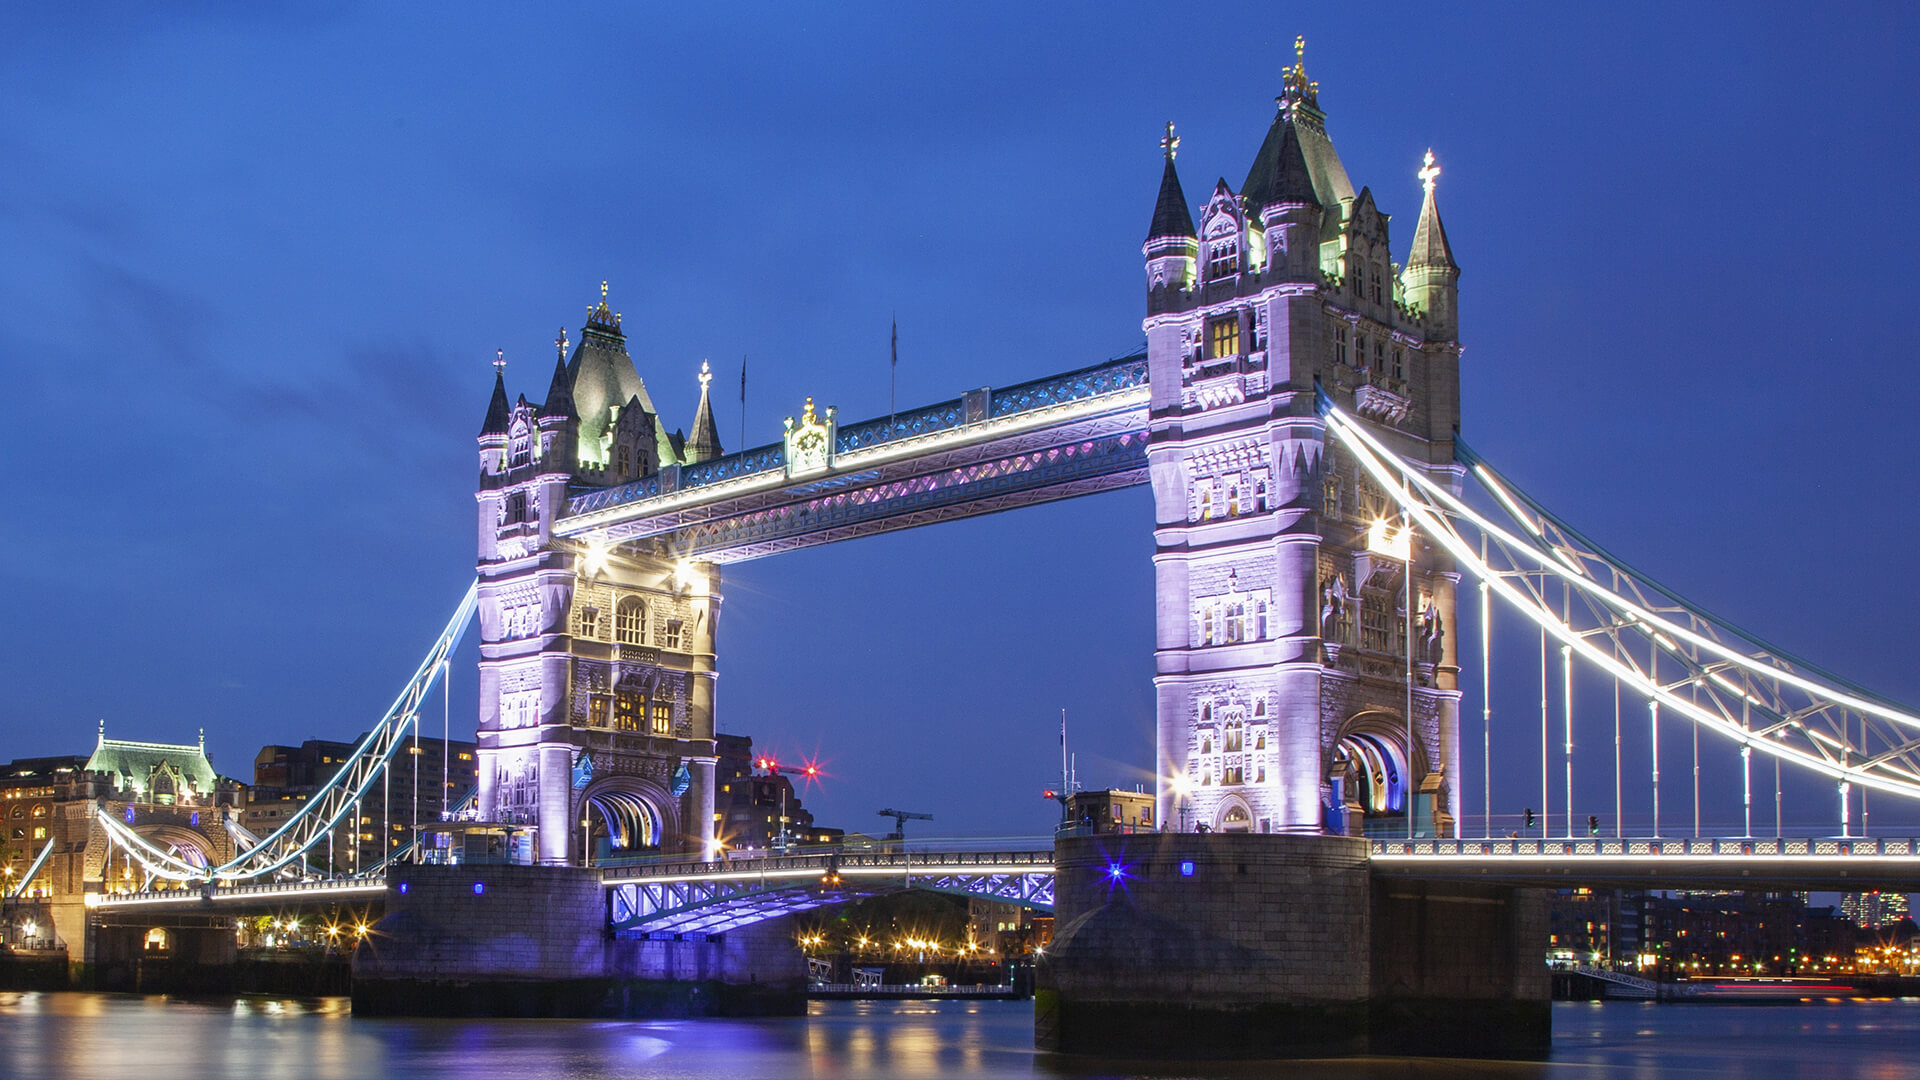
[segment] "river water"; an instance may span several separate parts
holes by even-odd
[[[1031,1049],[1031,1005],[1023,1002],[816,1002],[808,1019],[674,1022],[376,1020],[351,1018],[345,999],[173,999],[132,995],[0,993],[0,1078],[136,1080],[436,1080],[501,1080],[633,1078],[652,1080],[785,1080],[789,1078],[911,1078],[1284,1077],[1288,1080],[1436,1080],[1440,1078],[1648,1078],[1693,1077],[1873,1078],[1920,1077],[1920,1000],[1791,1005],[1568,1003],[1555,1005],[1555,1052],[1547,1063],[1381,1059],[1275,1063],[1149,1065],[1041,1056]]]

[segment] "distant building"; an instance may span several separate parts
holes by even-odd
[[[970,897],[968,901],[968,935],[977,957],[987,959],[1002,959],[1029,956],[1035,948],[1043,945],[1050,934],[1043,934],[1042,922],[1049,931],[1051,920],[1040,918],[1041,914],[1030,908],[980,897]]]
[[[812,814],[806,810],[788,775],[768,759],[754,757],[750,736],[722,734],[715,736],[718,759],[715,771],[715,834],[729,851],[772,851],[782,846],[799,847],[841,843],[844,830],[816,826]]]
[[[1905,893],[1884,893],[1877,891],[1843,894],[1839,906],[1841,914],[1859,926],[1871,929],[1898,922],[1910,916],[1909,899]]]
[[[103,724],[92,754],[17,759],[0,768],[0,875],[10,891],[25,880],[20,901],[9,905],[3,934],[9,944],[79,950],[84,932],[84,897],[88,892],[126,891],[167,882],[150,876],[148,868],[110,843],[100,815],[107,815],[161,851],[197,866],[216,865],[232,857],[236,847],[225,821],[245,803],[245,785],[216,773],[202,744],[170,744],[106,738]]]
[[[1557,892],[1550,908],[1549,960],[1557,963],[1629,969],[1660,979],[1738,975],[1835,974],[1856,971],[1856,951],[1866,941],[1855,924],[1828,907],[1810,908],[1800,893],[1676,892],[1665,895],[1627,891],[1574,889]]]
[[[376,784],[361,801],[357,823],[348,820],[337,831],[329,851],[317,851],[319,863],[331,860],[334,869],[349,870],[373,866],[412,839],[412,823],[440,821],[444,811],[459,806],[477,785],[476,750],[474,742],[421,737],[415,747],[412,740],[396,754],[385,783]],[[364,735],[353,743],[311,739],[297,746],[267,745],[259,751],[254,762],[254,782],[239,823],[256,837],[264,837],[285,824],[347,764]]]
[[[1066,819],[1062,827],[1076,831],[1100,833],[1117,832],[1156,832],[1154,813],[1155,795],[1146,793],[1107,789],[1075,792],[1066,799]]]

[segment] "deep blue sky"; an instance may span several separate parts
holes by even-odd
[[[474,447],[498,347],[514,392],[544,393],[556,327],[577,327],[605,277],[653,396],[674,426],[691,423],[700,359],[715,361],[722,437],[737,442],[736,365],[750,354],[749,442],[767,442],[808,393],[855,419],[886,410],[888,320],[899,317],[903,405],[1078,367],[1135,347],[1144,304],[1139,249],[1158,183],[1160,124],[1178,120],[1187,193],[1244,177],[1299,32],[1348,173],[1373,188],[1404,253],[1417,207],[1419,154],[1432,145],[1445,169],[1439,198],[1462,273],[1464,431],[1474,445],[1576,523],[1708,606],[1885,693],[1917,701],[1913,404],[1920,393],[1906,322],[1916,293],[1914,16],[1902,6],[1416,6],[1234,5],[453,6],[315,5],[305,14],[54,4],[0,8],[0,340],[10,412],[0,578],[10,615],[0,633],[0,757],[89,750],[98,717],[118,736],[186,741],[204,724],[217,767],[245,778],[260,743],[357,734],[383,710],[472,575]],[[1059,708],[1068,708],[1085,783],[1151,783],[1151,500],[1140,490],[784,556],[729,570],[722,624],[721,724],[789,757],[819,753],[834,776],[812,800],[823,822],[872,829],[882,805],[936,813],[935,833],[1034,833],[1047,827]],[[1525,717],[1536,672],[1519,658],[1495,708]],[[455,681],[454,727],[472,732],[472,647]],[[1496,803],[1530,802],[1525,741]],[[1828,795],[1789,805],[1788,821],[1831,821]],[[1723,774],[1709,772],[1710,816],[1733,817]]]

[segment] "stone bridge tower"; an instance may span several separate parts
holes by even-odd
[[[714,639],[720,598],[718,570],[709,564],[553,536],[552,527],[575,492],[649,481],[721,452],[704,384],[692,436],[666,430],[628,353],[619,315],[608,308],[605,285],[570,358],[564,331],[545,402],[509,401],[500,371],[479,438],[478,558],[481,649],[478,730],[479,814],[485,820],[534,825],[532,857],[545,864],[578,864],[598,854],[701,852],[714,839]]]
[[[1221,178],[1206,196],[1197,230],[1174,166],[1178,141],[1168,124],[1162,184],[1144,251],[1148,283],[1146,330],[1152,392],[1149,456],[1156,511],[1158,813],[1173,827],[1257,832],[1405,834],[1409,801],[1418,833],[1450,835],[1459,814],[1459,731],[1454,591],[1457,577],[1439,551],[1411,537],[1411,572],[1394,550],[1408,541],[1391,500],[1330,442],[1316,411],[1316,387],[1440,481],[1460,489],[1452,442],[1458,423],[1457,275],[1435,202],[1432,156],[1418,175],[1426,189],[1411,253],[1403,267],[1391,259],[1387,220],[1368,188],[1354,190],[1326,130],[1316,87],[1299,57],[1285,72],[1277,114],[1238,192]]]

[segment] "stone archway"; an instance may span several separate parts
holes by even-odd
[[[1407,813],[1427,774],[1425,750],[1417,735],[1410,754],[1404,718],[1378,710],[1358,713],[1345,723],[1328,754],[1326,774],[1331,792],[1330,823],[1334,831],[1357,836],[1387,830],[1403,836]]]
[[[1245,833],[1254,831],[1254,821],[1252,812],[1246,801],[1237,795],[1230,795],[1222,800],[1216,809],[1215,817],[1212,827],[1217,832]]]
[[[632,776],[610,776],[590,784],[580,793],[575,821],[581,821],[586,850],[595,861],[657,853],[672,846],[670,842],[681,834],[677,799],[655,782]]]

